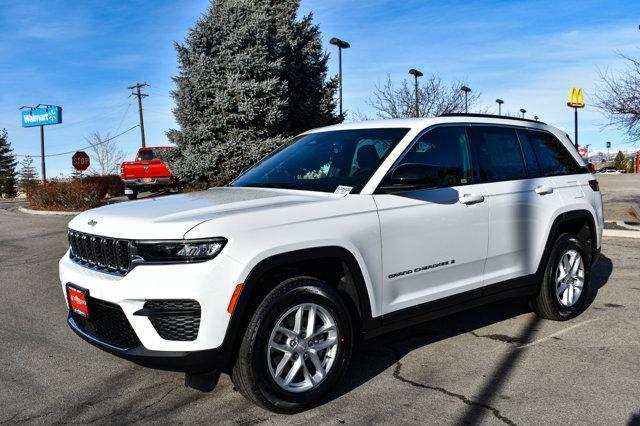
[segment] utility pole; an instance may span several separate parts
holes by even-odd
[[[138,97],[139,119],[141,134],[141,143],[143,148],[146,147],[145,136],[143,115],[142,102],[142,98],[149,95],[141,93],[141,88],[149,85],[146,83],[136,83],[136,84],[128,87],[129,90],[136,90],[131,95]]]

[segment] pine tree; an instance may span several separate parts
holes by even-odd
[[[614,160],[614,167],[619,170],[626,170],[627,161],[622,151],[619,151],[615,157]]]
[[[8,134],[5,128],[0,133],[0,197],[14,198],[17,194],[16,183],[16,168],[17,162],[12,152],[11,146],[8,139]]]
[[[21,191],[26,192],[30,188],[38,183],[38,178],[36,170],[33,164],[33,158],[29,156],[25,156],[20,165],[20,170],[18,174],[18,186]]]
[[[323,52],[318,27],[313,25],[311,15],[296,21],[300,0],[213,0],[208,11],[189,33],[184,44],[176,44],[180,73],[174,78],[177,88],[172,94],[176,102],[175,118],[181,128],[168,131],[168,138],[179,147],[168,159],[173,172],[186,182],[223,182],[235,176],[240,168],[253,163],[278,146],[287,138],[304,130],[337,122],[334,98],[336,86],[335,78],[327,80],[327,55]]]

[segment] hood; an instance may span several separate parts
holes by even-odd
[[[262,210],[323,201],[342,197],[328,193],[276,189],[225,187],[197,192],[150,198],[114,204],[86,211],[75,217],[68,225],[71,229],[92,234],[110,237],[132,239],[182,239],[189,230],[201,223],[218,217],[245,212]]]

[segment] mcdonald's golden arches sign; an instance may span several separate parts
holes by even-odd
[[[583,92],[582,88],[573,87],[570,91],[567,104],[568,106],[576,108],[584,108],[585,106]]]

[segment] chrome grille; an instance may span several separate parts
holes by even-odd
[[[121,240],[83,233],[69,230],[68,235],[72,259],[88,267],[107,272],[125,275],[130,269],[131,246],[129,240]]]

